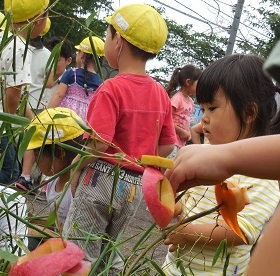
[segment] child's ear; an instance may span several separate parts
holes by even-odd
[[[115,49],[117,50],[121,49],[119,48],[122,47],[123,39],[118,31],[117,33],[116,31],[115,38],[116,44]]]
[[[68,66],[72,61],[72,57],[70,57],[66,59],[66,62]]]
[[[254,122],[258,114],[258,107],[256,103],[255,102],[251,102],[246,105],[245,112],[245,120],[247,124],[250,124]]]
[[[186,79],[185,82],[185,84],[187,87],[192,85],[193,83],[194,82],[190,79]]]

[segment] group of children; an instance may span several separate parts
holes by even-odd
[[[238,223],[247,240],[247,244],[236,235],[217,213],[209,214],[174,230],[163,242],[170,247],[162,268],[166,275],[181,275],[189,272],[195,275],[223,275],[225,260],[218,259],[213,266],[217,247],[225,239],[229,252],[226,270],[229,275],[243,275],[247,269],[251,257],[250,252],[276,208],[280,198],[278,182],[269,178],[278,179],[280,174],[272,169],[268,172],[256,172],[247,165],[243,168],[238,163],[250,158],[237,149],[248,144],[240,140],[271,134],[271,122],[276,115],[275,87],[271,79],[263,71],[263,61],[259,56],[236,54],[222,58],[214,62],[203,71],[190,64],[174,71],[166,91],[163,87],[146,74],[146,62],[156,56],[165,43],[168,34],[166,23],[156,10],[145,4],[133,4],[120,7],[110,16],[105,18],[108,25],[105,44],[97,38],[92,38],[96,52],[100,56],[105,56],[110,66],[119,70],[118,76],[102,82],[96,71],[89,37],[77,46],[76,60],[78,68],[66,70],[59,81],[58,87],[45,110],[34,117],[28,129],[36,128],[27,150],[33,150],[40,170],[50,178],[60,172],[60,176],[51,180],[48,185],[47,193],[59,222],[63,227],[63,236],[73,240],[85,251],[87,260],[95,263],[108,242],[114,243],[137,209],[142,198],[141,179],[144,168],[134,161],[144,154],[174,157],[174,168],[165,172],[176,192],[187,190],[178,203],[180,219],[200,213],[216,205],[213,185],[226,179],[247,189],[251,203],[238,213]],[[190,96],[194,94],[203,112],[201,123],[203,133],[211,145],[203,146],[184,146],[190,138],[190,117],[194,109],[194,103]],[[118,275],[123,270],[123,261],[116,252],[107,275]],[[43,22],[48,1],[42,0],[35,14],[26,20],[38,15]],[[15,113],[14,105],[7,99],[5,112]],[[262,155],[262,159],[254,158],[258,167],[271,157]],[[107,254],[98,266],[101,273],[108,261]],[[7,10],[13,8],[9,3],[17,1],[5,0]],[[217,157],[217,167],[207,162]],[[170,99],[168,95],[179,87],[179,91]],[[232,156],[234,151],[239,151],[239,161]],[[86,131],[81,127],[86,123],[91,130]],[[6,90],[6,98],[14,91]],[[233,141],[236,145],[233,149],[228,149]],[[22,16],[14,22],[23,22]],[[78,152],[81,147],[86,155]],[[73,170],[66,170],[72,164]],[[261,141],[255,138],[257,145]],[[22,86],[14,83],[13,87]],[[16,90],[18,98],[20,93]]]

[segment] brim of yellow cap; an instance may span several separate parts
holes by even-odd
[[[78,50],[82,50],[81,49],[80,45],[75,45],[77,46],[73,46]]]

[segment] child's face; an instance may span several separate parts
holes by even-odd
[[[202,121],[202,126],[204,135],[208,139],[210,144],[222,144],[227,143],[246,138],[247,137],[248,127],[240,133],[241,129],[240,121],[235,112],[231,104],[225,97],[222,89],[219,89],[215,96],[213,101],[211,104],[209,103],[200,104],[203,112]]]
[[[56,71],[56,76],[59,77],[64,73],[68,65],[71,63],[72,59],[70,56],[68,59],[63,58],[65,57],[60,56],[58,60]]]
[[[110,28],[110,26],[108,26],[106,36],[105,42],[104,49],[105,56],[111,68],[118,68],[118,63],[116,51],[116,46],[114,42],[115,38],[116,40],[116,34],[114,38],[112,38],[112,34]]]
[[[34,150],[35,159],[40,170],[43,174],[47,176],[51,176],[59,172],[64,169],[67,165],[64,160],[60,159],[61,158],[54,157],[54,159],[48,154],[44,154],[44,152],[39,160],[38,161],[39,150]]]

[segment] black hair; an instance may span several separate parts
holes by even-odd
[[[137,47],[126,40],[131,50],[134,55],[141,58],[142,60],[147,61],[155,58],[157,54],[150,53],[143,50]],[[116,33],[116,32],[115,28],[111,25],[109,25],[110,30],[112,35],[112,39],[113,39]]]
[[[278,110],[277,114],[273,119],[271,123],[271,134],[280,134],[280,108],[278,108]],[[275,86],[275,92],[280,94],[280,88],[279,86]]]
[[[87,82],[89,71],[87,69],[89,63],[92,62],[94,66],[96,71],[97,71],[97,69],[95,65],[95,60],[93,54],[83,52],[85,58],[84,63],[84,68],[83,66],[84,72],[84,89],[87,96],[88,96],[87,86]],[[102,57],[98,57],[100,65],[101,64],[102,64],[103,59]]]
[[[52,51],[55,46],[62,41],[64,41],[61,47],[60,56],[61,56],[66,59],[72,57],[73,53],[73,48],[70,41],[60,36],[55,36],[51,38],[46,42],[45,46],[48,50]]]
[[[166,88],[166,90],[169,96],[171,96],[174,91],[178,88],[178,86],[182,87],[185,85],[185,81],[188,79],[190,79],[192,84],[199,79],[200,76],[202,72],[199,68],[191,64],[188,64],[181,68],[177,68],[174,70],[170,80]]]
[[[44,154],[51,158],[55,157],[61,159],[63,155],[63,157],[67,162],[67,166],[71,165],[71,163],[77,154],[77,153],[71,150],[68,150],[59,145],[55,144],[45,144],[43,148],[43,154]],[[65,144],[76,148],[81,149],[85,143],[85,141],[82,134],[74,139],[63,142],[63,144]],[[34,149],[34,151],[39,153],[39,152],[41,148],[36,148],[38,149]]]
[[[234,54],[220,59],[214,62],[203,71],[198,81],[196,95],[197,102],[200,104],[207,103],[212,103],[215,95],[219,89],[222,89],[226,99],[230,102],[240,122],[241,130],[242,132],[246,124],[246,120],[249,116],[253,116],[257,112],[255,119],[251,125],[249,135],[250,137],[266,135],[270,133],[270,120],[274,117],[276,112],[275,87],[271,79],[263,71],[263,65],[264,61],[261,57],[254,55],[250,55]]]
[[[29,40],[29,45],[30,45],[36,48],[37,49],[43,49],[44,45],[43,43],[43,39],[42,36],[38,36]]]

